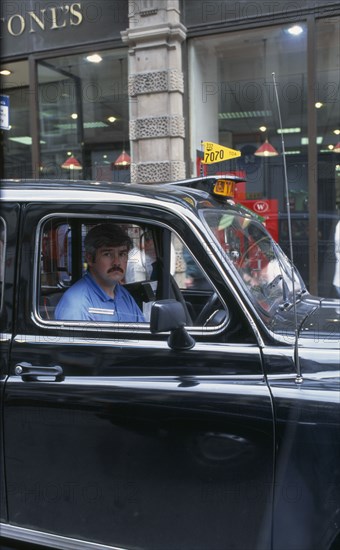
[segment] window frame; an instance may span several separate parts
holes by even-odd
[[[90,214],[75,212],[66,212],[58,211],[47,214],[40,219],[36,226],[34,242],[34,258],[32,304],[32,319],[35,325],[50,331],[60,330],[61,333],[79,330],[88,333],[95,331],[105,332],[108,336],[119,333],[125,338],[131,335],[133,340],[136,333],[155,339],[155,335],[150,335],[150,322],[142,323],[118,323],[83,321],[60,321],[53,319],[44,319],[41,315],[39,309],[39,303],[41,287],[41,270],[42,236],[44,227],[49,221],[58,219],[70,222],[75,219],[82,220],[83,224],[87,220],[95,220],[102,223],[127,223],[153,226],[163,231],[168,231],[178,239],[189,251],[195,260],[201,267],[202,272],[213,289],[219,296],[221,302],[228,312],[227,304],[197,258],[192,252],[192,248],[183,239],[176,229],[167,223],[152,219],[151,215],[142,217],[138,215],[133,216],[124,214]],[[216,326],[187,326],[186,329],[194,336],[219,336],[226,330],[226,321]]]

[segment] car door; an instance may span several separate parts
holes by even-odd
[[[27,260],[20,264],[19,304],[4,403],[4,420],[9,522],[11,535],[23,528],[39,532],[39,540],[49,544],[58,544],[58,536],[71,538],[73,548],[82,548],[85,540],[121,548],[219,550],[223,548],[270,548],[274,434],[271,398],[262,369],[260,348],[241,307],[234,301],[233,317],[243,321],[233,335],[224,326],[208,331],[192,328],[196,344],[191,350],[173,350],[168,347],[168,334],[151,335],[148,323],[124,327],[91,323],[63,323],[44,318],[38,307],[37,285],[41,263],[43,227],[49,217],[63,216],[70,222],[80,216],[94,222],[93,211],[78,203],[27,205],[22,232],[22,254]],[[174,214],[146,207],[106,204],[95,208],[96,219],[119,216],[164,226],[184,242],[190,230],[183,221],[176,220]],[[195,248],[210,282],[227,300],[232,296],[201,243],[191,236],[190,249]],[[69,244],[69,251],[74,252],[75,244]]]

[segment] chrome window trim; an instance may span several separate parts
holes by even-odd
[[[140,340],[118,339],[114,340],[106,336],[102,338],[75,336],[71,332],[70,335],[58,336],[58,344],[74,344],[96,346],[107,346],[123,348],[128,348],[132,345],[137,348],[145,348],[156,347],[160,349],[167,349],[168,345],[166,339],[158,340]],[[241,353],[256,356],[260,354],[260,349],[257,344],[245,344],[225,343],[197,342],[193,350],[198,352],[201,350],[212,352],[223,351],[236,355]],[[14,337],[14,342],[19,343],[30,343],[49,346],[52,343],[56,341],[55,335],[51,336],[51,341],[45,333],[40,335],[18,334]],[[210,374],[205,376],[211,378]],[[202,379],[205,375],[200,376]]]
[[[32,294],[33,302],[31,313],[32,320],[38,327],[42,328],[53,329],[57,328],[64,329],[78,329],[82,331],[90,332],[94,330],[102,329],[108,332],[123,334],[131,334],[131,328],[135,329],[140,334],[146,334],[151,336],[150,331],[150,323],[116,323],[83,321],[62,321],[42,319],[38,309],[38,303],[40,283],[40,273],[41,233],[43,225],[51,219],[69,218],[88,219],[99,219],[99,214],[53,212],[40,219],[36,229],[34,245],[33,292]],[[180,235],[170,226],[164,222],[156,221],[151,218],[144,218],[139,216],[110,214],[100,216],[102,220],[112,221],[123,218],[134,223],[145,223],[169,230],[173,234],[185,245]],[[206,327],[202,326],[192,327],[186,327],[191,334],[198,336],[214,336],[220,334],[225,330],[227,322],[225,321],[219,325]],[[214,290],[216,290],[202,266],[202,271]],[[228,309],[223,299],[219,296],[222,304]],[[165,331],[164,335],[170,334]]]
[[[12,334],[10,333],[0,333],[0,342],[10,342],[12,338]]]
[[[91,542],[85,540],[66,537],[60,535],[52,534],[42,531],[15,526],[3,523],[0,523],[0,531],[1,537],[5,537],[17,541],[31,543],[61,550],[128,550],[121,547],[119,547]]]

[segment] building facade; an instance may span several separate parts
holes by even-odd
[[[1,24],[2,28],[2,175],[6,177],[83,178],[129,181],[140,183],[165,182],[197,175],[201,141],[211,141],[241,151],[239,159],[207,166],[206,173],[237,173],[245,177],[247,183],[239,189],[238,199],[260,213],[270,212],[275,238],[287,250],[287,201],[292,211],[295,262],[312,292],[330,296],[334,294],[333,275],[335,270],[334,235],[340,204],[340,9],[339,2],[324,0],[267,1],[263,0],[82,0],[75,2],[52,0],[47,2],[26,1],[2,2]],[[268,142],[274,149],[274,156],[261,156],[258,149]],[[284,149],[290,191],[286,197],[282,153]]]

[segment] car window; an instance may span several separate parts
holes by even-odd
[[[53,217],[43,224],[40,235],[40,255],[38,294],[38,310],[41,317],[47,320],[114,322],[145,322],[147,317],[143,315],[143,302],[154,297],[153,291],[144,296],[141,291],[136,297],[137,284],[149,282],[151,291],[155,286],[151,284],[156,256],[152,232],[148,227],[128,222],[104,222],[100,220],[73,218],[57,218]],[[108,227],[127,237],[123,243],[113,241],[111,245],[104,240],[111,236],[98,237],[102,257],[89,257],[86,245],[88,237],[95,228],[104,229]],[[111,280],[118,285],[114,299],[110,299],[111,274],[116,269],[118,275]],[[79,309],[78,300],[82,301],[83,310]],[[110,258],[118,250],[119,256]]]
[[[171,253],[175,255],[174,268],[174,272],[177,283],[182,290],[208,290],[213,291],[213,287],[207,278],[203,270],[195,256],[190,251],[185,244],[181,243],[181,241],[175,237],[173,239],[173,249]]]
[[[181,302],[185,310],[187,326],[195,327],[208,326],[215,328],[224,324],[223,304],[215,298],[209,307],[205,307],[210,298],[215,294],[213,286],[206,276],[198,261],[177,234],[155,223],[121,219],[106,219],[53,216],[41,225],[39,236],[38,266],[36,311],[43,320],[51,322],[72,322],[119,323],[121,328],[130,323],[149,323],[152,305],[156,300],[173,298]],[[113,242],[111,247],[100,240],[96,241],[92,236],[105,227],[118,231],[125,236],[124,242]],[[100,256],[92,250],[90,245],[92,241],[99,246]],[[110,295],[111,281],[114,280],[114,294]],[[114,257],[116,253],[121,255],[121,259]]]
[[[213,238],[222,247],[224,256],[240,280],[244,288],[261,314],[264,313],[269,320],[276,315],[277,308],[288,301],[293,299],[293,288],[297,292],[303,291],[303,283],[298,273],[291,269],[291,264],[280,248],[273,240],[262,224],[255,220],[250,218],[247,213],[243,215],[231,211],[225,212],[207,210],[202,212],[202,216]]]

